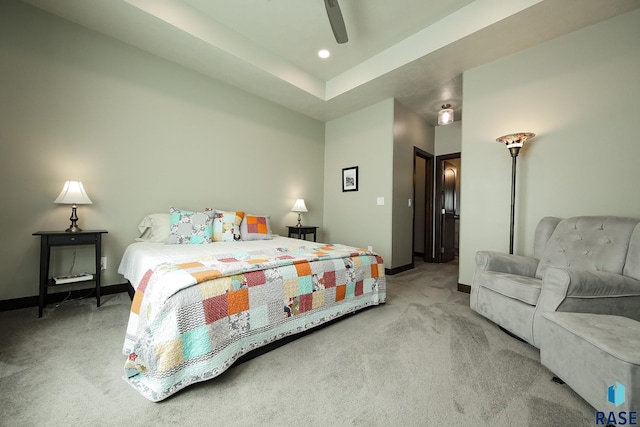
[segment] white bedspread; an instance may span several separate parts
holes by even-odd
[[[274,236],[272,240],[241,241],[227,242],[219,242],[208,244],[180,245],[170,245],[162,243],[140,242],[133,243],[128,246],[118,268],[118,273],[124,276],[131,284],[135,288],[146,272],[161,263],[177,263],[200,257],[260,249],[265,250],[273,250],[280,247],[294,247],[302,245],[309,246],[316,245],[321,247],[325,243],[317,243],[279,236]]]

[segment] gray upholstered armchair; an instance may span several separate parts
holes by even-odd
[[[586,216],[564,219],[548,217],[542,219],[536,229],[534,241],[534,257],[529,257],[484,251],[478,252],[476,256],[476,272],[472,283],[470,303],[471,308],[513,334],[537,347],[541,313],[559,311],[614,314],[640,320],[640,220],[631,218]]]

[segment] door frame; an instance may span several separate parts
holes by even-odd
[[[423,258],[425,262],[434,262],[433,253],[433,195],[434,187],[433,183],[434,167],[433,155],[419,148],[414,146],[413,177],[413,195],[414,205],[412,223],[412,244],[411,253],[415,254],[415,224],[416,218],[415,209],[417,174],[417,157],[421,158],[425,160],[425,192],[424,196],[425,200],[424,233],[425,231],[424,239]]]
[[[442,191],[444,172],[444,162],[448,160],[461,158],[461,152],[457,152],[438,156],[435,159],[435,170],[437,175],[435,181],[435,196],[433,214],[437,220],[435,221],[434,242],[435,253],[434,262],[440,263],[442,260],[441,249],[442,245],[441,232],[442,234],[441,214],[443,207],[440,195]]]

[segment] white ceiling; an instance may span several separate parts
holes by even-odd
[[[450,103],[456,110],[456,121],[460,118],[462,106],[462,73],[466,70],[639,7],[637,0],[339,0],[349,37],[348,43],[339,45],[335,42],[324,7],[324,0],[22,0],[30,4],[206,75],[320,120],[327,121],[393,96],[433,124],[441,104]],[[322,48],[330,49],[332,56],[325,60],[318,58],[317,51]]]

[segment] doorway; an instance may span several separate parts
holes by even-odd
[[[434,171],[433,156],[425,151],[414,146],[413,201],[414,205],[413,210],[413,250],[414,256],[422,257],[425,262],[433,262],[433,181]]]
[[[460,196],[461,152],[438,156],[435,161],[436,175],[436,193],[434,210],[435,222],[435,262],[446,263],[457,259],[459,248]]]

